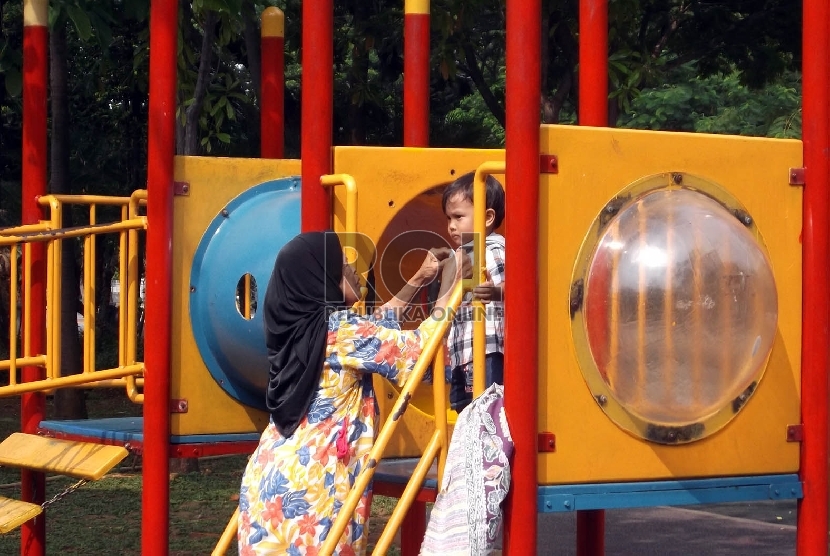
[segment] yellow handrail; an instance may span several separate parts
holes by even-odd
[[[356,508],[374,473],[383,453],[415,390],[419,385],[428,366],[435,356],[437,350],[442,344],[444,335],[454,313],[460,304],[464,292],[463,284],[459,282],[453,290],[448,303],[448,308],[433,334],[429,337],[411,374],[392,409],[390,416],[381,429],[368,457],[368,461],[357,477],[320,551],[321,556],[328,556],[332,554]],[[436,431],[430,442],[430,446],[441,440],[435,438],[440,431]],[[425,463],[423,457],[419,467]],[[433,384],[438,381],[434,375]],[[424,477],[427,470],[423,470]],[[414,483],[414,478],[409,482]]]
[[[52,242],[55,240],[79,237],[89,234],[101,234],[133,229],[146,229],[147,225],[147,219],[145,215],[120,222],[108,224],[99,224],[92,226],[82,226],[67,228],[60,228],[50,229],[39,232],[24,233],[20,235],[0,235],[0,246],[4,246],[27,242]]]
[[[11,273],[10,359],[0,361],[0,371],[9,370],[9,386],[0,388],[0,396],[17,395],[22,393],[68,387],[125,387],[131,400],[140,404],[144,399],[139,390],[143,385],[143,363],[136,361],[136,331],[138,286],[138,232],[147,228],[147,217],[139,215],[139,207],[146,205],[146,191],[135,191],[130,197],[111,197],[92,195],[47,195],[39,198],[37,203],[50,208],[49,219],[35,224],[0,229],[0,246],[11,246],[13,267]],[[95,236],[104,233],[119,233],[119,277],[124,286],[119,295],[119,346],[117,368],[95,370],[95,325],[96,311]],[[60,323],[62,282],[61,277],[62,239],[79,238],[83,241],[83,312],[85,325],[81,374],[68,377],[61,377],[60,361],[61,345]],[[46,243],[46,339],[43,354],[31,354],[31,315],[28,309],[18,318],[16,301],[22,294],[25,308],[32,307],[31,246],[35,243]],[[89,225],[62,228],[64,204],[85,205],[89,211]],[[23,366],[40,366],[46,370],[45,379],[24,384],[17,384],[16,371]],[[98,224],[98,205],[121,207],[120,221]],[[18,288],[19,274],[17,264],[19,245],[24,251],[23,286]],[[17,346],[17,326],[22,323],[22,355]]]
[[[442,344],[436,352],[433,362],[433,405],[435,409],[435,428],[442,433],[441,438],[441,449],[439,453],[437,475],[437,481],[440,486],[443,475],[447,456],[449,439],[448,434],[446,394],[446,386],[444,373],[445,365],[445,346]]]
[[[121,378],[133,375],[143,374],[144,370],[144,363],[137,364],[115,369],[94,372],[95,378],[90,378],[89,374],[80,374],[50,379],[21,383],[14,385],[5,386],[0,389],[0,397],[13,396],[25,393],[67,387],[77,386],[95,381]]]
[[[350,234],[354,234],[357,230],[357,188],[356,183],[353,177],[347,174],[333,174],[331,175],[325,175],[321,176],[320,182],[322,186],[331,187],[342,185],[346,187],[346,201],[345,206],[346,214],[345,231]]]
[[[238,529],[239,507],[237,506],[218,542],[211,554],[211,556],[224,556],[229,548],[232,541],[236,537]]]
[[[127,274],[128,278],[127,288],[128,316],[125,336],[126,350],[126,363],[131,364],[136,362],[136,353],[137,349],[136,342],[136,317],[138,313],[138,302],[140,286],[140,280],[138,270],[138,229],[132,229],[127,232]],[[137,190],[131,195],[128,207],[128,219],[132,219],[138,216],[139,207],[147,202],[147,190]],[[135,403],[144,403],[144,394],[138,392],[138,387],[144,385],[137,383],[136,376],[126,376],[126,392],[129,399]]]
[[[16,384],[17,370],[17,338],[16,334],[17,328],[17,317],[16,302],[18,294],[17,291],[17,283],[18,279],[17,272],[18,259],[17,246],[11,248],[10,259],[10,286],[11,290],[10,299],[10,317],[9,340],[9,351],[10,371],[9,384]]]
[[[504,162],[496,162],[490,161],[480,165],[475,172],[473,197],[474,213],[473,288],[485,280],[486,262],[485,253],[486,231],[485,220],[486,216],[486,179],[489,174],[504,174],[506,166]],[[483,303],[479,300],[473,300],[473,397],[477,398],[485,391],[486,329],[486,313]]]
[[[321,175],[320,182],[323,187],[334,187],[340,185],[344,186],[346,190],[345,210],[346,214],[345,221],[345,233],[342,237],[343,243],[342,247],[349,263],[356,262],[357,258],[356,231],[357,233],[357,186],[353,176],[346,174]],[[365,311],[365,297],[368,289],[361,286],[361,299],[354,305],[354,310],[363,315]]]

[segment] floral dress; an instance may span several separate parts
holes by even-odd
[[[291,438],[282,437],[272,420],[263,433],[258,447],[250,459],[243,476],[239,503],[238,542],[240,555],[282,554],[295,555],[317,555],[353,483],[365,465],[376,434],[377,409],[372,382],[372,373],[377,373],[401,385],[408,379],[425,343],[437,322],[429,318],[416,330],[402,331],[395,320],[376,320],[348,311],[332,313],[329,320],[325,363],[318,389],[307,414]],[[365,554],[367,542],[367,525],[371,504],[371,484],[363,494],[351,520],[339,542],[335,553],[340,555]]]

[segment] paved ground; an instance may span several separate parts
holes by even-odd
[[[606,511],[606,556],[613,556],[734,556],[786,556],[795,554],[796,504],[793,500],[772,502],[723,504],[709,506],[663,507],[617,510]],[[539,555],[566,556],[576,555],[575,544],[576,516],[572,513],[540,514],[538,523],[539,535]]]

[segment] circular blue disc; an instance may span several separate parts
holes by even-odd
[[[193,260],[190,279],[190,315],[192,330],[199,350],[207,369],[223,390],[240,402],[259,409],[264,409],[269,370],[261,310],[266,289],[277,254],[283,245],[300,232],[300,178],[292,177],[265,182],[248,189],[228,203],[223,211],[214,218],[202,236]],[[245,300],[237,299],[238,285],[245,274],[250,274],[255,284],[255,299],[252,303],[252,319],[246,319],[239,310]]]

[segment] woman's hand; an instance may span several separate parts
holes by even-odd
[[[447,261],[453,255],[453,251],[445,247],[443,248],[436,248],[430,249],[416,274],[415,279],[420,285],[427,285],[433,281],[439,274]]]
[[[454,252],[452,257],[446,259],[443,263],[441,282],[442,282],[442,291],[448,290],[459,280],[472,277],[472,261],[463,249],[459,249]]]

